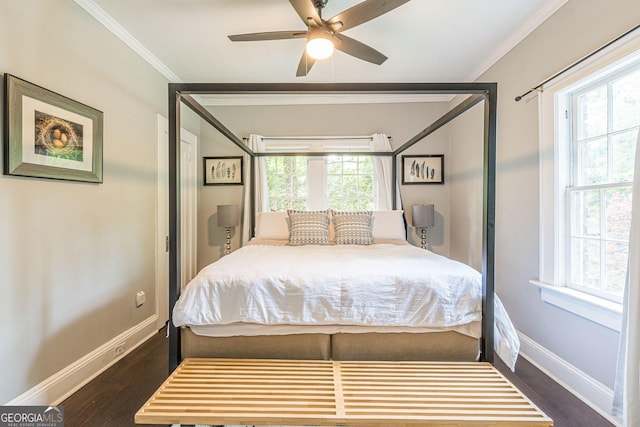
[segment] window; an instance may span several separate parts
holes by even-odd
[[[273,211],[282,211],[288,209],[304,210],[307,205],[308,192],[307,179],[308,170],[307,163],[307,157],[297,156],[277,156],[272,157],[266,157],[265,163],[269,198],[269,208]]]
[[[270,156],[266,158],[266,169],[269,199],[269,208],[274,211],[280,211],[288,209],[299,209],[320,210],[328,208],[339,210],[374,210],[374,177],[373,156],[354,156],[346,155],[314,156]]]
[[[327,204],[329,208],[336,210],[348,211],[361,210],[373,210],[374,202],[374,177],[373,156],[367,156],[331,155],[325,160],[326,164],[327,184]]]
[[[265,152],[280,153],[286,152],[288,155],[278,155],[266,156],[264,164],[267,184],[268,206],[271,211],[281,211],[289,209],[316,210],[332,209],[339,210],[372,210],[378,206],[374,161],[374,155],[354,155],[374,150],[375,141],[370,137],[310,137],[304,138],[286,137],[263,139]],[[339,154],[316,155],[323,152],[333,152]]]
[[[567,217],[565,244],[567,256],[566,282],[567,286],[614,301],[621,301],[627,269],[632,187],[635,147],[640,125],[640,62],[635,62],[623,69],[590,77],[588,83],[575,85],[557,95],[565,100],[557,104],[566,107],[563,133],[569,136],[559,140],[567,145],[569,163],[564,169],[568,174],[564,188]]]
[[[547,84],[539,95],[540,117],[540,278],[530,281],[541,288],[541,297],[544,301],[619,331],[621,323],[621,302],[627,267],[633,173],[636,143],[640,129],[640,53],[636,36],[611,46],[583,64],[561,75]]]

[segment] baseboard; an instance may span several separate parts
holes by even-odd
[[[6,404],[7,405],[57,405],[76,391],[103,372],[151,337],[157,332],[157,316],[155,314],[137,325],[124,332],[85,356],[46,379]],[[115,353],[118,346],[121,352]]]
[[[520,356],[526,359],[601,415],[614,425],[620,426],[619,422],[611,415],[613,396],[612,390],[525,335],[518,331],[520,342]]]

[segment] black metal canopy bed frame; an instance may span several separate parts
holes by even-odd
[[[192,95],[209,94],[312,94],[316,93],[353,94],[436,94],[469,95],[467,98],[393,151],[385,152],[348,153],[352,155],[376,155],[392,157],[392,182],[397,183],[398,156],[406,150],[477,104],[484,100],[483,177],[482,260],[482,332],[479,342],[480,361],[494,363],[494,239],[497,90],[497,83],[375,83],[353,84],[349,83],[315,84],[255,84],[177,83],[170,83],[169,88],[169,276],[169,305],[170,309],[169,334],[169,369],[172,373],[182,360],[181,329],[173,326],[171,312],[181,293],[180,272],[180,169],[180,142],[179,138],[181,126],[180,107],[183,103],[250,157],[251,191],[252,195],[256,157],[267,155],[291,155],[291,153],[255,153],[206,109],[194,99]],[[396,203],[396,186],[392,185],[393,209]],[[251,196],[250,211],[255,218],[254,200]],[[336,154],[327,151],[321,155]]]
[[[429,426],[447,424],[463,426],[506,425],[551,426],[553,422],[494,368],[494,322],[502,311],[495,312],[494,279],[494,243],[497,87],[495,83],[410,83],[402,84],[169,84],[170,297],[171,317],[168,325],[170,338],[169,377],[134,416],[137,424],[151,424],[379,426]],[[406,346],[419,357],[406,359],[404,349],[388,358],[366,358],[379,353],[370,352],[370,346],[394,347],[388,334],[363,333],[347,334],[311,334],[306,346],[316,352],[309,358],[283,353],[280,345],[288,352],[304,345],[305,338],[286,336],[266,336],[269,348],[277,348],[285,357],[254,355],[246,352],[245,341],[234,342],[234,351],[241,351],[239,356],[189,354],[183,359],[181,352],[181,330],[173,325],[173,309],[181,293],[180,272],[180,185],[180,107],[182,102],[251,157],[251,184],[255,181],[255,160],[264,153],[255,153],[191,96],[196,94],[237,93],[324,93],[328,92],[368,94],[385,93],[429,94],[470,94],[466,99],[398,148],[391,152],[349,154],[392,156],[392,183],[397,183],[397,155],[484,100],[484,122],[481,319],[481,337],[473,339],[472,356],[461,359],[434,358],[426,359],[423,353],[432,343],[448,352],[453,348],[469,348],[469,342],[438,343],[449,332],[394,335],[420,335],[407,340],[422,342],[416,347]],[[202,343],[194,340],[194,333],[185,327],[185,343],[195,348]],[[254,190],[251,186],[251,211],[255,223]],[[364,342],[364,351],[349,353],[352,347],[359,347]],[[395,210],[396,186],[392,185],[392,202]],[[226,338],[212,337],[216,346]],[[341,341],[335,335],[353,335]],[[360,335],[375,335],[358,342]],[[408,251],[417,250],[404,242]],[[310,244],[309,250],[323,247]],[[273,156],[292,153],[268,153]],[[265,246],[266,250],[273,251],[274,246]]]

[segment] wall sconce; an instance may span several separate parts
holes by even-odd
[[[412,205],[412,225],[417,228],[422,228],[422,249],[426,249],[426,228],[434,226],[435,212],[433,203],[429,205]]]
[[[219,227],[226,227],[226,238],[225,255],[228,255],[231,251],[230,239],[231,233],[231,227],[235,227],[238,225],[239,215],[239,210],[237,205],[217,205],[217,223]]]

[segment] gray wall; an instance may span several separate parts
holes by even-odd
[[[640,3],[636,0],[618,0],[607,2],[596,0],[571,0],[477,80],[482,81],[494,81],[498,83],[498,149],[496,229],[496,288],[515,324],[516,328],[535,341],[608,387],[613,387],[618,341],[618,333],[541,301],[538,289],[527,281],[539,278],[539,202],[538,121],[537,100],[535,95],[516,104],[514,97],[633,27],[640,21]],[[465,179],[478,179],[480,171],[464,166],[470,157],[475,155],[476,143],[469,140],[468,151],[458,147],[455,157],[460,163],[452,173]],[[458,128],[451,133],[461,136],[454,144],[464,144],[466,132],[465,126],[474,126],[482,117],[477,108],[454,125]],[[452,254],[462,259],[477,262],[477,255],[465,253],[464,239],[452,231]],[[466,212],[466,199],[477,196],[467,189],[465,198],[452,197],[451,209],[455,212]],[[452,230],[464,230],[466,218],[457,214],[452,216]],[[475,185],[470,181],[466,186],[469,190]]]
[[[243,106],[209,107],[211,113],[240,138],[255,133],[267,136],[326,135],[368,135],[379,132],[391,135],[393,148],[397,148],[426,127],[448,110],[447,102],[428,103],[366,104],[332,105]],[[206,186],[199,191],[198,248],[198,269],[219,258],[224,250],[224,230],[217,227],[215,214],[217,205],[226,203],[241,204],[243,187]],[[417,203],[435,203],[437,215],[436,227],[429,230],[429,238],[435,252],[447,255],[449,251],[448,227],[449,205],[449,191],[446,185],[417,185],[400,187],[409,226],[411,205]],[[202,138],[200,148],[202,156],[241,155],[241,150],[228,141],[217,131],[204,124],[201,131]],[[445,154],[445,160],[449,161],[447,131],[443,129],[426,138],[406,152],[409,154]],[[237,248],[240,243],[240,227],[233,233],[232,248]],[[420,242],[411,226],[409,230],[410,240]]]
[[[199,146],[200,153],[198,163],[198,177],[199,183],[197,229],[197,271],[224,255],[226,240],[225,229],[217,226],[217,205],[227,204],[238,205],[242,210],[244,190],[249,188],[245,185],[203,186],[203,157],[234,156],[242,156],[244,152],[225,138],[216,130],[208,124],[203,122],[201,126],[201,140]],[[240,246],[241,238],[241,227],[231,228],[231,249],[235,250]],[[244,171],[248,171],[246,159],[244,160]],[[223,125],[228,126],[224,120]]]
[[[482,267],[482,229],[483,207],[483,160],[484,112],[485,104],[483,101],[457,118],[448,126],[450,142],[450,218],[451,229],[450,234],[450,257],[470,265],[480,271]]]
[[[0,356],[0,403],[7,402],[155,313],[155,165],[156,159],[155,112],[166,114],[166,80],[72,1],[29,0],[25,1],[2,1],[0,17],[0,73],[9,73],[93,107],[104,112],[104,184],[90,184],[5,176],[0,176],[0,288],[0,335],[3,341]],[[146,291],[147,303],[140,308],[135,307],[134,297],[137,290]]]

